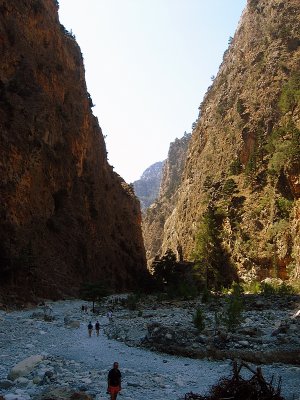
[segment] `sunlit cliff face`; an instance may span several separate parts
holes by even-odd
[[[270,275],[282,277],[300,275],[299,258],[299,140],[300,124],[299,115],[300,105],[295,94],[299,88],[299,59],[300,53],[299,30],[299,1],[261,1],[249,1],[232,42],[226,51],[218,74],[202,102],[198,122],[193,132],[182,174],[181,184],[168,199],[161,197],[154,208],[150,209],[144,223],[144,232],[147,253],[163,255],[169,247],[176,253],[180,245],[185,259],[192,260],[196,237],[203,214],[210,203],[224,216],[219,230],[223,248],[228,254],[242,277],[253,276],[260,279]],[[160,226],[160,235],[153,235],[155,226]]]

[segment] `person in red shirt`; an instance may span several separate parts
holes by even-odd
[[[114,362],[113,367],[109,372],[108,375],[108,386],[107,391],[110,395],[111,396],[111,400],[116,400],[117,396],[121,389],[121,373],[119,369],[119,365],[118,362]]]

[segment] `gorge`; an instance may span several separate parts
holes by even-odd
[[[58,18],[58,2],[54,0],[0,0],[0,46],[2,57],[0,72],[0,175],[1,179],[0,226],[0,303],[11,303],[42,298],[58,299],[78,295],[82,283],[99,282],[117,292],[139,288],[142,279],[148,276],[148,268],[156,257],[162,257],[170,248],[180,261],[195,261],[195,249],[208,233],[205,223],[209,217],[217,232],[217,250],[223,257],[218,273],[225,275],[228,266],[235,268],[244,281],[261,280],[269,276],[284,279],[299,279],[300,273],[300,29],[299,17],[300,5],[298,0],[249,0],[234,36],[230,41],[221,65],[199,108],[200,112],[192,132],[171,143],[167,161],[155,165],[162,180],[158,190],[158,180],[154,179],[155,195],[149,195],[147,185],[142,186],[145,194],[143,225],[137,186],[127,184],[108,163],[105,141],[97,119],[92,113],[93,103],[86,87],[83,57],[74,36],[61,25]],[[211,253],[197,255],[200,264],[207,260]],[[146,169],[144,178],[152,180]]]

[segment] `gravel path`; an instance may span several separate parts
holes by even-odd
[[[49,383],[55,386],[68,384],[76,389],[83,389],[95,396],[96,400],[107,399],[106,390],[106,376],[114,361],[118,361],[123,378],[123,388],[120,398],[124,400],[143,399],[151,400],[176,399],[191,391],[203,394],[222,376],[231,374],[231,364],[229,360],[220,362],[205,360],[196,360],[151,352],[144,349],[129,347],[121,342],[110,340],[101,332],[99,338],[94,335],[89,339],[87,332],[87,322],[92,318],[80,311],[81,301],[63,301],[52,303],[55,319],[52,323],[31,318],[33,312],[38,310],[21,311],[9,313],[0,312],[0,380],[5,380],[10,369],[18,362],[34,354],[43,354],[48,360],[47,369],[51,368],[50,357],[57,357],[64,360],[63,366],[60,370],[56,365],[57,378],[55,382]],[[300,367],[289,365],[274,364],[261,367],[266,378],[281,376],[283,381],[282,392],[288,400],[300,400]],[[0,387],[0,394],[4,395],[7,400],[20,399],[30,399],[46,388],[47,382],[43,385],[36,385],[32,383],[31,377],[28,382],[16,380],[14,386],[5,389]],[[74,320],[80,320],[80,327],[76,329],[67,328],[63,323],[66,316]],[[99,321],[102,326],[108,323],[107,317],[100,317]],[[94,324],[96,319],[91,319]]]

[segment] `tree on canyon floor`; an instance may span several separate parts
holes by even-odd
[[[195,266],[194,267],[194,275],[200,287],[210,289],[219,289],[223,286],[227,287],[235,280],[237,280],[237,275],[235,270],[230,261],[229,255],[222,245],[221,234],[222,230],[223,214],[210,203],[205,211],[199,224],[195,242],[195,246],[193,254]]]
[[[156,289],[160,291],[166,291],[169,298],[191,298],[197,296],[197,291],[192,274],[192,263],[177,261],[176,256],[172,250],[168,249],[163,257],[156,257],[152,265],[153,275],[156,285]]]
[[[101,282],[97,282],[93,283],[89,282],[83,284],[80,291],[80,295],[83,300],[90,301],[92,302],[92,311],[94,314],[95,310],[95,302],[99,301],[106,296],[110,295],[110,291],[107,286]]]

